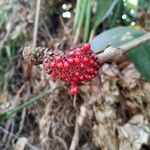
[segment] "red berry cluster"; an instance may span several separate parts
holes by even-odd
[[[58,78],[66,82],[72,83],[71,84],[71,94],[73,95],[78,93],[78,82],[84,81],[85,82],[91,81],[97,74],[99,69],[99,63],[96,57],[92,52],[90,48],[90,44],[86,43],[83,47],[79,48],[75,48],[72,50],[67,54],[63,56],[57,56],[51,61],[44,61],[43,64],[46,69],[47,70],[51,70],[51,77],[56,78]]]

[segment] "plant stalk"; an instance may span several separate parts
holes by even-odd
[[[84,43],[88,41],[90,29],[90,25],[91,13],[91,0],[88,0],[87,2],[87,6],[86,13],[85,22],[84,35],[83,41]]]
[[[81,29],[83,24],[85,15],[87,3],[87,0],[82,0],[80,11],[79,19],[78,22],[75,34],[73,43],[76,44],[78,43],[80,34],[81,33]]]
[[[77,0],[75,12],[74,22],[73,25],[73,29],[75,30],[77,26],[79,18],[80,11],[81,7],[82,0]]]

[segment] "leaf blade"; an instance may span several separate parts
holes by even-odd
[[[105,31],[101,34],[96,37],[90,42],[92,50],[95,52],[93,53],[97,53],[101,51],[110,44],[114,47],[118,47],[132,40],[145,34],[146,32],[141,30],[141,31],[126,27],[118,27]],[[148,42],[145,43],[127,52],[127,54],[128,58],[132,61],[137,69],[141,74],[146,79],[150,80],[150,43]]]

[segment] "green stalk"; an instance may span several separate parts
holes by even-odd
[[[20,105],[15,108],[8,111],[0,114],[0,120],[3,119],[8,119],[9,118],[14,114],[20,111],[25,108],[29,107],[29,106],[33,105],[33,103],[38,101],[42,99],[40,98],[42,98],[51,92],[53,91],[51,90],[44,92],[43,93],[36,96],[32,98],[24,103]]]
[[[77,26],[75,34],[74,41],[74,42],[72,43],[77,44],[80,34],[81,29],[83,24],[85,15],[87,3],[87,0],[82,0],[81,4],[80,8],[81,6],[80,11],[80,12]]]
[[[77,0],[75,12],[74,22],[73,27],[74,31],[76,27],[79,19],[80,10],[81,6],[82,0]]]
[[[83,41],[84,43],[88,41],[89,38],[90,26],[91,12],[91,0],[88,0],[87,4],[87,8],[86,13],[85,22],[84,35]]]

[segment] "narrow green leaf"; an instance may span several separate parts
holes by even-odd
[[[123,2],[122,0],[120,1],[119,1],[115,8],[114,7],[115,11],[113,11],[113,15],[109,17],[109,21],[108,24],[109,28],[115,27],[118,23],[119,25],[119,20],[123,14],[124,9]]]
[[[40,100],[42,100],[43,97],[47,95],[51,92],[52,92],[52,89],[48,91],[45,91],[42,93],[34,97],[29,100],[28,100],[22,104],[13,109],[9,110],[6,112],[0,113],[0,120],[4,120],[9,118],[14,114],[22,110],[23,109],[28,107],[34,104],[34,102],[36,102]],[[57,87],[54,89],[53,89],[54,91]]]
[[[110,14],[115,6],[118,2],[120,0],[109,0],[105,1],[101,0],[97,0],[97,10],[93,20],[93,25],[92,30],[95,30],[99,24],[107,18]]]
[[[77,0],[75,12],[74,22],[73,25],[73,29],[75,29],[77,25],[79,18],[79,16],[81,8],[81,3],[82,1],[81,0]]]
[[[77,43],[78,40],[80,35],[81,31],[84,21],[86,10],[87,4],[87,0],[82,0],[81,5],[80,12],[77,25],[74,38],[74,44]]]
[[[86,0],[82,0],[82,2],[80,8],[79,18],[77,26],[77,29],[82,27],[82,25],[84,21],[85,14],[86,10],[86,4],[87,6]]]
[[[9,45],[6,45],[5,48],[7,56],[10,60],[11,57],[11,50]]]
[[[8,5],[4,5],[0,7],[0,29],[1,27],[4,22],[8,12],[10,11],[11,7],[11,5],[7,4]]]
[[[87,0],[87,7],[85,19],[85,25],[84,32],[84,36],[83,41],[84,43],[88,41],[90,29],[90,25],[91,13],[91,0]]]

